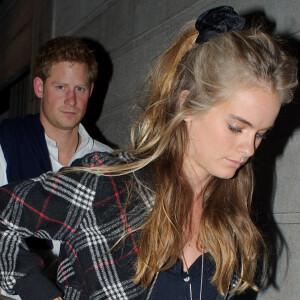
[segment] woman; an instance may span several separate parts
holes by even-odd
[[[11,281],[2,283],[3,288],[20,293],[22,299],[52,299],[60,296],[66,299],[227,299],[248,288],[257,289],[254,279],[259,257],[264,247],[263,239],[250,218],[250,210],[253,187],[251,158],[262,140],[273,125],[282,105],[291,101],[297,82],[295,60],[281,50],[278,42],[258,28],[244,29],[244,19],[238,16],[231,7],[223,6],[205,12],[197,19],[196,28],[190,24],[158,59],[149,77],[149,90],[143,110],[132,130],[132,147],[124,151],[117,151],[113,154],[101,153],[90,154],[75,163],[74,168],[55,174],[45,174],[38,178],[2,188],[0,196],[1,228],[1,272],[11,272]],[[61,240],[62,244],[57,278],[59,288],[50,284],[39,271],[39,261],[27,252],[22,238],[32,235]],[[15,263],[21,264],[24,271],[22,275],[13,273]]]

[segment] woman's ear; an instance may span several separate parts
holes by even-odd
[[[35,77],[33,81],[33,85],[34,91],[36,95],[39,99],[42,99],[43,97],[43,80],[39,77]]]
[[[182,91],[181,92],[179,96],[180,106],[181,107],[185,101],[187,96],[189,95],[190,91],[188,90],[184,90]],[[192,120],[191,119],[190,117],[186,117],[184,120],[186,120],[184,121],[188,123]]]
[[[189,90],[184,90],[180,92],[179,99],[180,103],[180,107],[182,106],[186,99],[186,98],[190,92]]]

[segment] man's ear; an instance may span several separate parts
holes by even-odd
[[[180,107],[182,106],[186,99],[186,98],[190,92],[189,90],[184,90],[180,92],[179,99],[180,103]]]
[[[89,97],[91,97],[94,86],[94,83],[92,83],[90,89]]]
[[[42,97],[43,99],[43,84],[44,86],[43,80],[39,77],[35,77],[33,81],[33,85],[34,91],[37,97],[41,99]]]

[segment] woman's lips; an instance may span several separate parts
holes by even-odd
[[[239,161],[226,158],[226,160],[231,167],[235,168],[239,168],[241,167],[243,163]]]

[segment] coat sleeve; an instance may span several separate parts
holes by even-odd
[[[76,232],[85,213],[91,209],[95,194],[96,180],[94,175],[87,172],[66,172],[55,174],[51,172],[46,173],[36,178],[15,183],[0,187],[0,273],[1,287],[9,293],[15,293],[20,295],[22,299],[40,299],[49,300],[62,295],[58,288],[42,274],[41,270],[43,266],[40,258],[29,251],[24,239],[30,236],[57,240],[66,241]]]

